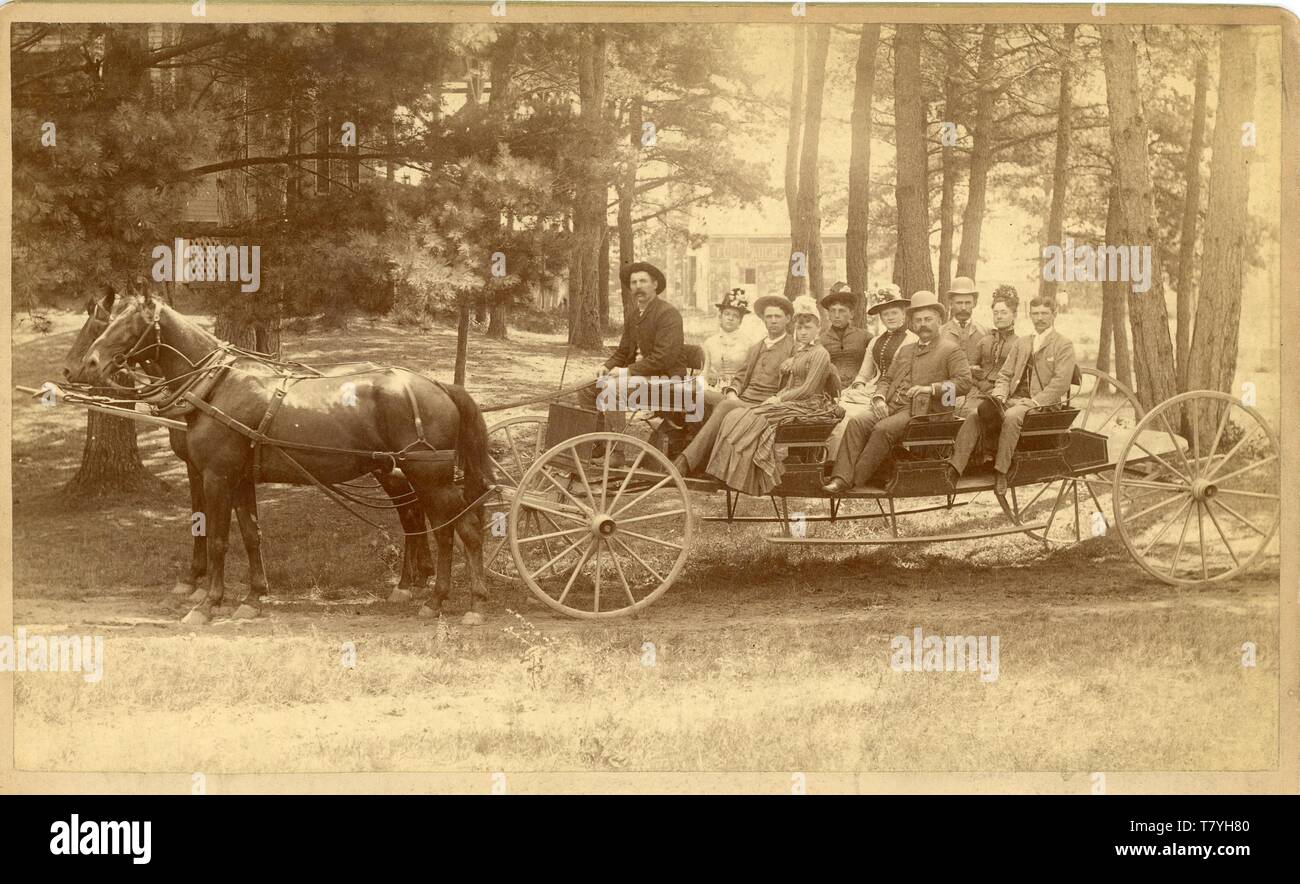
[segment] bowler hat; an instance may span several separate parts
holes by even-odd
[[[979,295],[974,279],[964,276],[959,276],[953,280],[947,292],[948,295],[958,294]]]
[[[922,309],[933,309],[939,312],[942,322],[946,322],[948,317],[947,309],[939,300],[937,295],[930,291],[922,290],[913,294],[910,304],[906,309],[909,317],[915,312]]]
[[[647,262],[634,262],[620,266],[619,272],[621,281],[624,288],[630,288],[630,277],[632,273],[640,271],[648,273],[657,284],[657,294],[663,294],[666,288],[666,279],[661,270],[654,265]]]
[[[851,309],[855,306],[858,298],[846,282],[837,282],[831,289],[829,293],[821,298],[819,303],[822,308],[827,309],[836,304],[841,304]]]

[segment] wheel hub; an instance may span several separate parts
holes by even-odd
[[[1203,479],[1197,479],[1193,481],[1191,490],[1194,499],[1198,501],[1205,501],[1211,499],[1216,495],[1218,490],[1217,485],[1210,481]]]
[[[593,535],[602,536],[608,536],[612,534],[616,531],[616,521],[609,515],[604,513],[600,513],[593,516],[591,520],[590,529]]]

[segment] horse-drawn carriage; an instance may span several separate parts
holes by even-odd
[[[257,544],[255,485],[260,481],[314,484],[342,504],[350,479],[372,473],[402,521],[413,586],[424,583],[427,533],[438,541],[437,583],[431,601],[434,611],[449,592],[452,532],[467,548],[472,588],[481,594],[480,539],[489,573],[521,582],[548,607],[577,618],[615,617],[639,612],[665,593],[681,573],[694,542],[696,521],[779,525],[768,543],[852,546],[922,544],[1022,534],[1050,548],[1117,531],[1136,563],[1161,582],[1187,584],[1231,579],[1266,552],[1280,519],[1279,447],[1273,431],[1256,408],[1222,392],[1196,391],[1175,396],[1147,411],[1125,385],[1096,369],[1081,369],[1064,406],[1033,411],[1024,423],[1009,478],[1010,510],[971,506],[995,486],[990,469],[974,467],[954,483],[945,464],[961,421],[950,414],[914,417],[891,458],[867,485],[829,495],[821,483],[832,422],[789,423],[777,429],[776,448],[783,478],[768,496],[773,515],[740,512],[743,496],[715,479],[683,477],[662,448],[671,414],[648,414],[615,431],[604,414],[551,400],[547,417],[515,417],[483,431],[478,408],[463,391],[399,369],[362,365],[318,369],[255,358],[213,338],[170,309],[143,300],[112,317],[97,303],[68,359],[70,377],[102,358],[101,375],[153,356],[165,377],[151,385],[171,404],[183,400],[185,421],[168,419],[157,407],[127,398],[60,393],[69,401],[183,431],[172,447],[188,464],[196,513],[206,508],[219,530],[217,547],[205,556],[196,540],[192,576],[215,587],[192,613],[204,620],[221,598],[221,572],[230,507],[235,509],[254,570],[245,604],[251,616],[265,587]],[[964,508],[979,513],[968,530],[905,532],[902,517]],[[696,515],[692,494],[726,495],[723,512]],[[457,447],[467,476],[453,481],[448,454]],[[361,408],[338,401],[350,389],[360,397]],[[483,481],[489,460],[497,479],[492,489]],[[262,461],[258,446],[267,446],[275,457]],[[291,387],[306,391],[281,403]]]
[[[616,617],[641,611],[666,592],[680,574],[696,541],[696,521],[779,525],[779,533],[763,537],[767,543],[844,546],[923,544],[1023,534],[1048,547],[1071,544],[1116,530],[1137,564],[1164,583],[1187,584],[1228,579],[1244,571],[1266,550],[1277,528],[1280,508],[1277,437],[1257,410],[1222,392],[1198,391],[1176,396],[1147,411],[1124,384],[1093,368],[1077,372],[1068,402],[1027,416],[1009,475],[1010,511],[969,506],[995,487],[992,469],[971,467],[954,485],[945,464],[962,419],[950,414],[915,416],[889,462],[866,485],[832,496],[821,487],[831,423],[786,424],[776,429],[776,454],[784,466],[781,482],[769,495],[771,514],[741,513],[742,495],[714,479],[683,477],[660,447],[655,425],[667,415],[644,415],[615,432],[604,414],[553,402],[546,417],[519,417],[489,427],[489,444],[503,499],[491,506],[485,547],[489,572],[523,582],[536,597],[556,611],[580,618]],[[965,508],[979,512],[969,530],[906,532],[903,517]],[[699,513],[693,497],[725,495],[722,512]]]

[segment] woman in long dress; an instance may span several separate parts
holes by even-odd
[[[706,339],[702,346],[705,359],[702,373],[706,383],[711,389],[720,390],[728,386],[745,362],[751,340],[741,329],[744,315],[750,312],[747,296],[743,288],[735,288],[722,296],[721,300],[715,305],[719,312],[719,332]]]
[[[839,385],[828,351],[817,343],[822,319],[815,300],[806,295],[795,300],[793,318],[796,347],[794,354],[782,366],[783,383],[779,391],[763,403],[734,410],[724,419],[705,471],[729,486],[747,494],[764,495],[780,484],[785,469],[776,455],[775,434],[779,425],[796,420],[835,420],[837,416],[835,400],[839,392]]]

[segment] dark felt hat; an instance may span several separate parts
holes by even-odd
[[[658,294],[663,294],[666,289],[666,278],[661,270],[654,265],[647,262],[635,262],[621,266],[619,272],[621,281],[624,288],[630,288],[630,274],[639,271],[647,272],[656,282]]]
[[[836,304],[841,304],[851,309],[856,305],[858,298],[846,282],[837,282],[831,289],[829,293],[821,298],[819,303],[823,309],[827,309]]]
[[[715,305],[720,311],[723,309],[733,309],[739,311],[742,315],[750,312],[748,297],[744,289],[740,288],[735,288],[723,294],[721,300]]]

